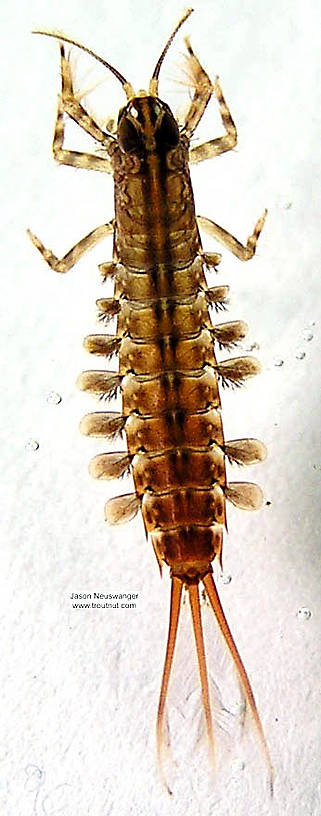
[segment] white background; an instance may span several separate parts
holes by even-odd
[[[249,343],[255,343],[265,372],[241,391],[223,393],[226,438],[257,436],[266,442],[270,454],[263,466],[234,473],[234,479],[258,480],[269,503],[259,514],[246,514],[229,507],[229,534],[225,540],[225,572],[233,577],[229,584],[219,583],[222,600],[254,688],[275,767],[275,796],[268,798],[265,773],[245,746],[230,745],[232,761],[215,774],[195,757],[181,769],[177,751],[177,781],[171,801],[160,784],[155,759],[154,725],[167,628],[169,579],[161,581],[151,547],[145,541],[141,519],[113,531],[104,526],[103,503],[119,486],[92,482],[86,470],[90,456],[108,448],[99,441],[82,439],[76,426],[84,412],[96,409],[94,401],[75,391],[77,373],[96,364],[82,350],[82,336],[94,330],[94,300],[102,294],[97,264],[111,258],[111,241],[101,245],[64,278],[50,272],[28,240],[24,229],[29,225],[59,256],[97,225],[113,217],[112,179],[106,175],[56,166],[50,152],[59,83],[58,48],[54,41],[29,34],[32,28],[58,29],[86,44],[118,68],[138,88],[145,87],[162,48],[184,7],[178,2],[101,2],[32,0],[28,5],[12,2],[2,9],[2,264],[3,315],[2,320],[2,475],[2,625],[1,629],[2,715],[0,754],[0,799],[5,816],[143,814],[269,814],[315,816],[321,812],[320,725],[320,257],[320,95],[318,53],[319,11],[315,2],[200,0],[161,72],[160,94],[172,103],[167,87],[178,90],[177,104],[183,104],[187,89],[173,83],[179,72],[184,34],[188,34],[209,75],[218,74],[238,128],[239,144],[233,153],[191,169],[198,212],[213,219],[244,241],[265,206],[270,210],[255,259],[245,266],[224,251],[218,282],[232,286],[230,320],[234,315],[250,323]],[[72,610],[71,592],[138,592],[137,610]],[[121,87],[110,75],[102,87],[102,119],[108,119],[125,100]],[[214,102],[204,125],[208,139],[223,132]],[[59,406],[47,402],[50,391],[62,395]],[[90,87],[93,77],[86,63],[82,82]],[[192,659],[192,641],[186,645],[186,667]],[[311,611],[309,619],[297,614],[302,606]],[[76,145],[77,134],[71,130],[68,147]],[[28,449],[28,439],[38,441],[38,451]],[[204,239],[205,250],[216,248]]]

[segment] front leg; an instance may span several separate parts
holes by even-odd
[[[267,213],[267,209],[265,209],[264,213],[258,220],[254,228],[253,232],[249,237],[245,246],[238,241],[234,236],[211,220],[205,217],[197,216],[197,222],[200,228],[213,238],[217,240],[233,253],[239,260],[246,261],[252,258],[255,254],[257,242],[264,225]]]
[[[194,163],[202,161],[205,159],[211,158],[234,148],[237,143],[237,131],[229,110],[224,98],[218,78],[212,84],[207,74],[202,67],[195,55],[188,39],[185,40],[188,51],[188,56],[189,68],[195,84],[195,91],[192,102],[186,117],[183,132],[190,138],[194,132],[202,117],[209,101],[214,93],[219,103],[219,109],[223,125],[226,132],[224,136],[214,139],[190,149],[189,154],[189,162]]]
[[[189,54],[186,58],[188,62],[187,71],[190,75],[193,83],[195,85],[195,89],[192,101],[188,111],[186,115],[182,133],[190,139],[202,118],[213,92],[213,87],[209,77],[201,65],[193,50],[188,38],[185,38],[185,43]]]
[[[85,169],[91,169],[105,172],[112,173],[112,166],[109,158],[102,158],[93,154],[67,150],[63,148],[64,136],[64,114],[66,114],[71,118],[94,139],[100,143],[103,148],[107,148],[113,140],[112,136],[105,133],[100,129],[92,117],[87,113],[74,94],[72,79],[69,60],[65,56],[65,50],[63,45],[60,45],[61,61],[61,79],[62,83],[61,96],[58,103],[58,108],[53,143],[53,150],[54,158],[58,163]]]

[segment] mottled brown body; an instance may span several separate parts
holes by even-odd
[[[263,745],[272,778],[272,766],[250,684],[223,612],[212,575],[212,562],[222,557],[223,530],[226,525],[225,499],[245,509],[257,509],[263,501],[260,489],[251,483],[226,483],[225,459],[248,465],[263,460],[266,448],[256,439],[224,440],[218,378],[237,384],[260,371],[259,363],[252,357],[240,357],[217,362],[214,343],[230,348],[245,336],[247,328],[240,320],[213,326],[208,307],[224,307],[228,286],[208,287],[204,270],[219,264],[220,255],[202,252],[188,164],[228,151],[236,144],[236,130],[217,79],[213,86],[187,41],[189,67],[195,90],[184,124],[180,129],[167,105],[158,97],[158,74],[163,59],[177,29],[191,12],[187,11],[169,40],[155,68],[148,92],[134,93],[131,85],[113,68],[98,57],[123,85],[128,101],[119,114],[116,136],[101,130],[75,97],[69,63],[61,46],[62,95],[59,104],[53,148],[55,157],[60,163],[114,173],[115,219],[91,232],[60,260],[31,233],[30,237],[50,266],[58,272],[66,272],[86,250],[110,233],[114,235],[113,261],[100,265],[104,277],[112,276],[115,280],[114,297],[97,300],[101,319],[107,322],[117,314],[116,335],[99,334],[86,337],[84,343],[90,353],[107,358],[117,352],[119,359],[118,371],[84,371],[78,381],[81,389],[106,398],[122,390],[122,414],[103,411],[86,415],[80,427],[85,435],[110,438],[125,430],[128,452],[98,454],[90,463],[90,473],[98,479],[117,478],[130,468],[136,492],[106,502],[106,520],[113,524],[128,520],[141,508],[146,534],[150,537],[159,565],[169,565],[172,583],[170,624],[157,721],[158,751],[161,758],[165,705],[177,630],[183,584],[188,588],[201,681],[203,705],[209,742],[213,746],[211,710],[201,619],[198,584],[202,581],[230,652]],[[198,219],[201,226],[243,261],[252,258],[267,213],[263,213],[245,246],[221,227],[205,218]],[[190,149],[190,140],[213,92],[217,99],[226,135]],[[104,159],[63,149],[65,113],[71,117],[98,142],[105,152]]]
[[[115,189],[115,252],[117,260],[126,267],[126,295],[121,282],[116,284],[115,295],[121,299],[116,333],[125,336],[119,347],[119,371],[126,376],[122,382],[123,412],[128,418],[125,427],[136,492],[140,498],[144,523],[160,562],[164,561],[172,568],[172,574],[186,579],[200,577],[221,549],[224,496],[220,486],[225,486],[226,478],[222,449],[223,435],[217,377],[213,368],[217,363],[210,331],[212,327],[206,295],[207,286],[202,264],[200,240],[196,222],[194,202],[188,165],[188,140],[183,135],[178,146],[168,152],[151,150],[143,159],[127,157],[116,144],[112,149]],[[147,130],[149,125],[151,98],[140,99]],[[140,291],[135,299],[135,281],[138,269],[144,278],[144,300]]]

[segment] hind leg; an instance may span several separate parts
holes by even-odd
[[[239,260],[246,261],[252,258],[255,254],[257,242],[264,225],[267,213],[266,209],[263,214],[258,220],[254,228],[253,232],[249,237],[245,246],[226,230],[206,217],[198,216],[197,218],[197,222],[200,228],[213,238],[217,240],[233,253]]]

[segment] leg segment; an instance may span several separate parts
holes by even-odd
[[[109,158],[103,158],[87,153],[82,153],[63,149],[64,133],[64,126],[63,115],[66,114],[72,119],[93,138],[97,141],[105,148],[110,144],[112,137],[102,131],[97,125],[91,116],[85,110],[77,99],[74,94],[69,61],[65,56],[65,50],[63,45],[60,46],[61,56],[61,69],[62,91],[59,99],[53,144],[53,152],[55,160],[61,164],[87,169],[92,169],[110,173],[112,172],[112,167]]]
[[[213,86],[207,74],[202,67],[198,59],[194,53],[188,38],[185,38],[185,42],[188,52],[187,61],[188,59],[188,74],[195,86],[195,92],[189,109],[185,118],[183,133],[189,138],[192,136],[202,117],[213,92]]]
[[[213,92],[218,100],[220,113],[226,133],[224,136],[209,141],[201,145],[191,148],[189,155],[189,159],[190,163],[195,163],[218,155],[234,148],[237,142],[237,131],[229,110],[222,93],[221,87],[217,77],[213,85],[207,74],[202,67],[194,53],[188,39],[185,40],[187,46],[188,52],[189,69],[196,87],[192,102],[189,110],[187,114],[183,131],[190,138],[200,121]]]
[[[66,255],[59,259],[55,256],[51,250],[45,248],[41,241],[28,229],[27,232],[32,242],[42,255],[44,259],[53,270],[60,273],[66,273],[88,250],[92,248],[100,241],[112,233],[114,229],[114,222],[111,221],[98,227],[91,232],[77,243]]]
[[[249,237],[245,246],[238,241],[235,237],[211,220],[205,217],[197,216],[197,222],[200,228],[213,238],[217,240],[233,253],[239,260],[246,261],[250,259],[254,256],[258,239],[263,228],[267,213],[267,209],[258,220],[254,228],[253,232]]]

